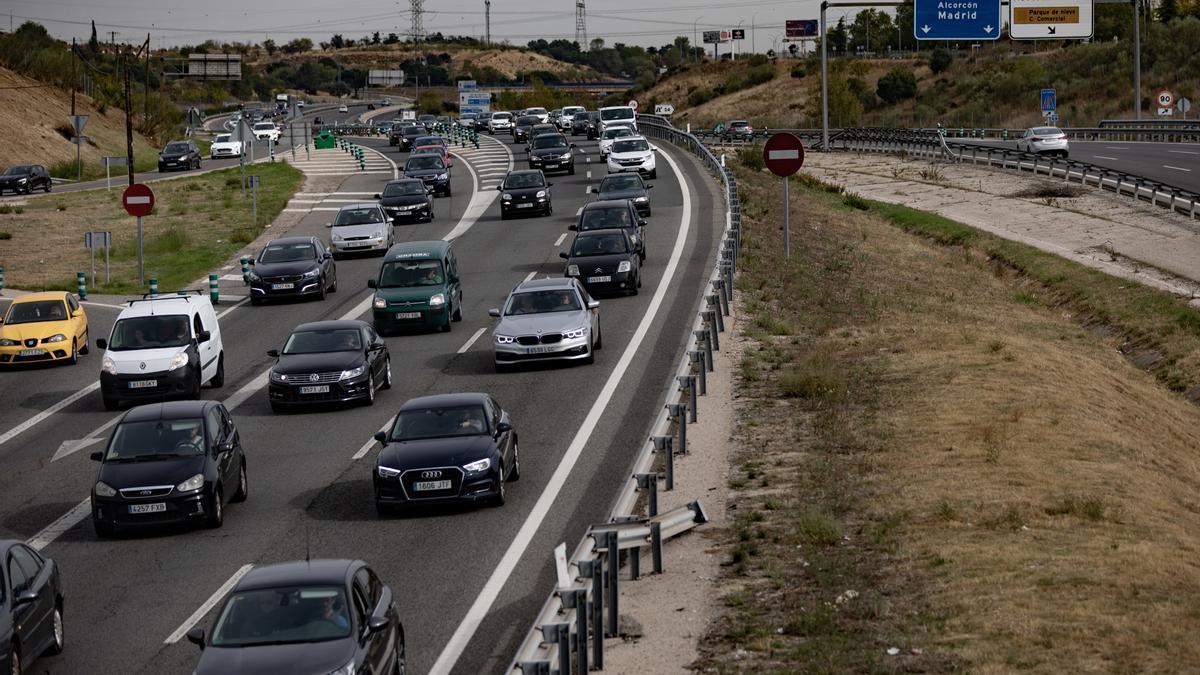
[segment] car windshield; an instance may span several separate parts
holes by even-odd
[[[444,140],[439,136],[426,136],[415,139],[414,144],[419,147],[422,146],[444,146]]]
[[[294,332],[289,336],[282,353],[286,355],[323,353],[349,351],[357,351],[363,349],[361,336],[359,330],[355,328],[337,328],[333,329],[304,330]]]
[[[535,149],[562,148],[568,148],[568,143],[564,137],[555,135],[543,135],[534,139],[532,143]]]
[[[224,143],[231,142],[231,134],[222,134],[216,136],[213,141],[214,144],[219,143]]]
[[[275,263],[292,262],[315,259],[315,251],[312,243],[292,243],[290,244],[271,244],[265,248],[260,257],[259,262],[266,264]]]
[[[599,111],[601,119],[607,121],[623,119],[634,119],[634,115],[632,109],[628,108],[615,108],[611,109],[603,109]]]
[[[635,174],[618,174],[606,178],[600,183],[599,193],[635,190],[639,190],[643,188],[643,184],[639,176]]]
[[[576,293],[570,289],[549,289],[523,292],[511,294],[504,312],[504,316],[514,316],[552,312],[577,311],[582,309]]]
[[[204,455],[206,447],[202,419],[169,419],[122,423],[115,430],[108,446],[104,459],[111,462],[138,461]]]
[[[49,300],[45,301],[39,301],[15,303],[10,307],[8,314],[4,321],[7,324],[18,324],[65,320],[68,316],[65,306],[61,300]]]
[[[582,213],[579,226],[581,231],[612,228],[623,228],[632,227],[633,223],[628,208],[596,208],[587,209]]]
[[[402,131],[405,136],[411,136],[416,137],[427,133],[427,130],[422,127],[418,126],[406,126]]]
[[[21,175],[30,173],[32,169],[32,166],[26,165],[10,166],[4,173],[4,175]]]
[[[248,647],[252,646],[319,642],[346,638],[351,635],[351,625],[344,589],[334,586],[289,586],[274,588],[239,591],[232,593],[224,605],[213,630],[212,645],[216,647]]]
[[[163,152],[166,153],[176,154],[188,152],[188,145],[185,143],[171,143],[166,146]]]
[[[255,125],[254,128],[256,130],[271,130],[275,129],[275,125],[272,123],[266,122],[268,123],[260,123]]]
[[[443,146],[431,145],[419,146],[413,150],[412,155],[432,155],[443,156],[444,150]]]
[[[547,114],[546,108],[537,107],[526,109],[526,113],[529,115],[538,115],[538,116]]]
[[[423,183],[415,180],[399,183],[390,183],[385,186],[382,196],[387,197],[421,195],[426,194],[426,189]]]
[[[1044,127],[1040,128],[1031,129],[1031,133],[1038,136],[1047,135],[1062,135],[1063,133],[1060,128],[1052,127]]]
[[[440,155],[421,155],[423,156],[410,157],[405,166],[405,171],[412,170],[444,169],[445,165]]]
[[[526,127],[527,126],[532,126],[536,124],[540,123],[540,119],[536,117],[532,116],[522,116],[517,119],[516,124],[518,126]]]
[[[523,173],[510,175],[506,177],[503,185],[504,189],[514,189],[544,187],[545,182],[541,173]]]
[[[611,128],[605,130],[602,137],[604,139],[613,139],[633,135],[633,131],[626,127],[622,126],[621,127]]]
[[[435,286],[440,285],[444,282],[441,263],[437,260],[409,260],[385,263],[381,270],[378,284],[379,288],[396,288],[422,286]]]
[[[189,317],[185,315],[155,315],[121,319],[115,325],[109,344],[109,349],[117,351],[181,347],[190,344]]]
[[[625,236],[618,234],[603,234],[591,236],[581,236],[576,238],[573,244],[571,253],[572,257],[581,257],[620,254],[628,252]]]
[[[397,416],[390,435],[391,440],[402,441],[450,437],[481,435],[489,432],[486,414],[482,406],[474,405],[444,408],[430,408],[401,411]]]
[[[344,209],[339,212],[333,226],[350,226],[368,224],[383,223],[385,221],[380,211],[376,206],[369,208],[362,208]]]
[[[511,113],[499,113],[492,116],[492,119],[499,120],[510,120],[512,117]]]
[[[640,152],[649,151],[649,144],[643,139],[633,139],[631,140],[620,140],[615,142],[612,149],[614,153]]]

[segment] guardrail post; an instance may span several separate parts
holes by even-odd
[[[653,443],[656,451],[665,453],[665,458],[664,462],[665,470],[665,489],[669,491],[674,489],[674,458],[673,441],[675,439],[671,436],[653,436],[649,438]]]
[[[208,274],[210,298],[210,300],[213,305],[219,304],[219,293],[218,274]]]
[[[521,662],[517,664],[523,675],[549,675],[550,672],[549,663],[543,660],[541,661],[531,661]]]
[[[652,559],[652,569],[655,574],[661,574],[663,570],[662,540],[661,529],[661,523],[657,522],[650,522],[651,537]]]
[[[592,670],[603,670],[603,642],[604,638],[603,615],[604,598],[603,593],[603,563],[599,558],[593,561],[592,571],[592,625],[593,637]]]
[[[619,597],[618,593],[619,573],[619,558],[618,535],[617,531],[609,531],[607,538],[607,550],[606,563],[608,574],[608,611],[607,616],[608,620],[607,633],[608,637],[616,637],[618,633],[618,617]]]
[[[719,294],[710,294],[707,298],[707,304],[710,309],[706,312],[710,315],[706,317],[711,327],[715,322],[716,331],[713,335],[714,341],[714,349],[720,352],[719,333],[724,332],[725,328],[722,313],[722,306]]]
[[[667,404],[668,415],[676,421],[679,429],[679,454],[687,454],[687,434],[686,430],[687,424],[687,414],[688,406],[684,403],[679,404]]]
[[[638,473],[633,476],[637,484],[638,488],[648,491],[648,516],[652,518],[658,515],[657,483],[658,477],[656,473]]]
[[[692,365],[697,374],[692,377],[698,377],[699,390],[698,395],[706,395],[706,370],[704,360],[704,350],[689,350],[688,354]],[[695,401],[692,402],[694,407]]]
[[[681,388],[689,391],[690,403],[688,407],[690,420],[691,423],[696,423],[698,414],[697,408],[698,398],[696,390],[696,379],[695,375],[685,375],[681,376],[676,376]]]
[[[249,274],[250,264],[249,266],[250,258],[243,255],[240,259],[242,275],[244,284],[248,284],[249,282],[248,278]]]
[[[571,627],[569,623],[551,623],[540,626],[544,644],[557,644],[559,651],[559,673],[570,673],[570,649]],[[528,675],[532,672],[541,675],[549,675],[549,663],[546,661],[525,662],[521,666],[523,675]],[[526,663],[534,669],[527,670]]]
[[[78,295],[81,300],[85,300],[87,296],[86,281],[86,272],[77,272],[77,285]]]
[[[630,573],[630,580],[638,580],[640,577],[640,546],[635,546],[629,549],[628,558]]]
[[[693,332],[697,341],[703,348],[705,357],[704,365],[706,372],[712,372],[714,369],[712,353],[714,348],[711,329],[705,328]]]
[[[729,316],[729,303],[728,290],[723,275],[724,270],[721,270],[721,277],[711,281],[712,288],[717,291],[719,299],[722,316]]]
[[[572,593],[575,603],[576,625],[576,656],[578,672],[582,674],[587,672],[588,668],[588,606],[586,589],[575,589]]]
[[[724,288],[727,304],[732,301],[733,285],[733,263],[726,261],[722,261],[721,266],[724,277]]]
[[[150,297],[153,298],[157,297],[158,293],[158,281],[156,277],[151,277],[149,280],[149,289]]]
[[[0,293],[2,293],[4,285],[4,269],[1,265],[0,268]]]

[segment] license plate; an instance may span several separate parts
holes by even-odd
[[[148,504],[133,504],[128,506],[128,512],[132,514],[164,512],[166,511],[166,503],[150,503]]]
[[[39,348],[34,349],[24,349],[20,351],[20,356],[31,356],[44,355],[46,352],[46,350]]]
[[[530,347],[526,349],[526,354],[535,354],[548,353],[552,351],[552,348],[548,347]]]
[[[534,205],[530,203],[518,203],[520,204],[516,204],[516,208],[530,208]]]
[[[395,314],[397,319],[417,319],[421,318],[421,312],[399,312]]]
[[[412,488],[416,491],[427,491],[446,490],[452,488],[452,482],[449,480],[442,480],[438,481],[427,481],[415,482]]]
[[[603,283],[612,281],[612,276],[596,276],[594,277],[588,277],[587,280],[588,283]]]
[[[304,386],[300,387],[299,392],[301,394],[308,394],[329,393],[329,385],[315,385],[313,386]]]
[[[152,388],[158,385],[156,380],[144,380],[142,381],[133,381],[129,382],[129,388],[133,389],[148,388]]]
[[[294,288],[294,283],[279,283],[277,284],[272,284],[272,290],[289,290]]]
[[[546,163],[545,166],[547,168],[556,168],[559,166],[558,163]]]

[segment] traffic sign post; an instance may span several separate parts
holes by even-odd
[[[1084,39],[1091,38],[1093,34],[1093,8],[1094,0],[1009,0],[1009,36],[1014,39]]]
[[[150,187],[136,182],[125,189],[122,198],[122,202],[127,213],[136,217],[137,221],[137,264],[139,285],[144,279],[142,217],[150,214],[154,207],[154,195]]]
[[[804,156],[804,148],[799,138],[789,132],[775,133],[764,144],[763,155],[764,163],[771,172],[783,178],[784,259],[790,258],[790,212],[789,177],[797,172],[803,166]]]
[[[252,190],[252,222],[255,227],[257,224],[257,189],[261,178],[257,175],[252,175],[247,177]]]
[[[1040,90],[1040,103],[1041,113],[1043,117],[1048,117],[1052,115],[1056,112],[1056,89],[1052,88],[1045,88]]]
[[[106,185],[107,191],[111,192],[111,166],[127,166],[128,162],[128,158],[125,156],[107,156],[102,159],[106,169]]]
[[[1178,102],[1176,106],[1180,112],[1184,114],[1185,120],[1187,115],[1191,108],[1191,104],[1189,99],[1185,98],[1181,98]]]
[[[104,251],[105,257],[106,283],[110,283],[111,279],[109,262],[110,262],[109,252],[111,245],[111,232],[105,231],[85,232],[85,247],[89,250],[91,259],[92,279],[92,285],[96,286],[96,269],[95,250],[101,247]]]
[[[1167,117],[1172,116],[1173,112],[1172,106],[1175,102],[1173,93],[1168,90],[1162,90],[1157,93],[1156,98],[1158,105],[1158,116],[1163,117]]]
[[[635,99],[633,99],[628,102],[628,107],[632,108],[636,112],[639,106],[639,102]]]
[[[1000,0],[966,0],[960,1],[938,0],[915,0],[914,9],[914,34],[917,40],[997,40],[1000,36],[1000,29],[1002,25]]]

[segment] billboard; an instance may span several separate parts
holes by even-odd
[[[405,70],[380,70],[372,69],[368,71],[368,85],[381,86],[402,86],[405,82]]]
[[[710,44],[717,43],[721,41],[720,35],[720,31],[703,31],[703,43]]]
[[[733,40],[745,40],[745,29],[734,29],[731,31]]]
[[[787,20],[785,23],[785,37],[790,38],[795,38],[818,37],[819,31],[819,24],[818,20]]]
[[[188,55],[187,66],[187,77],[205,80],[241,80],[241,56],[237,54],[203,54],[193,53]]]

